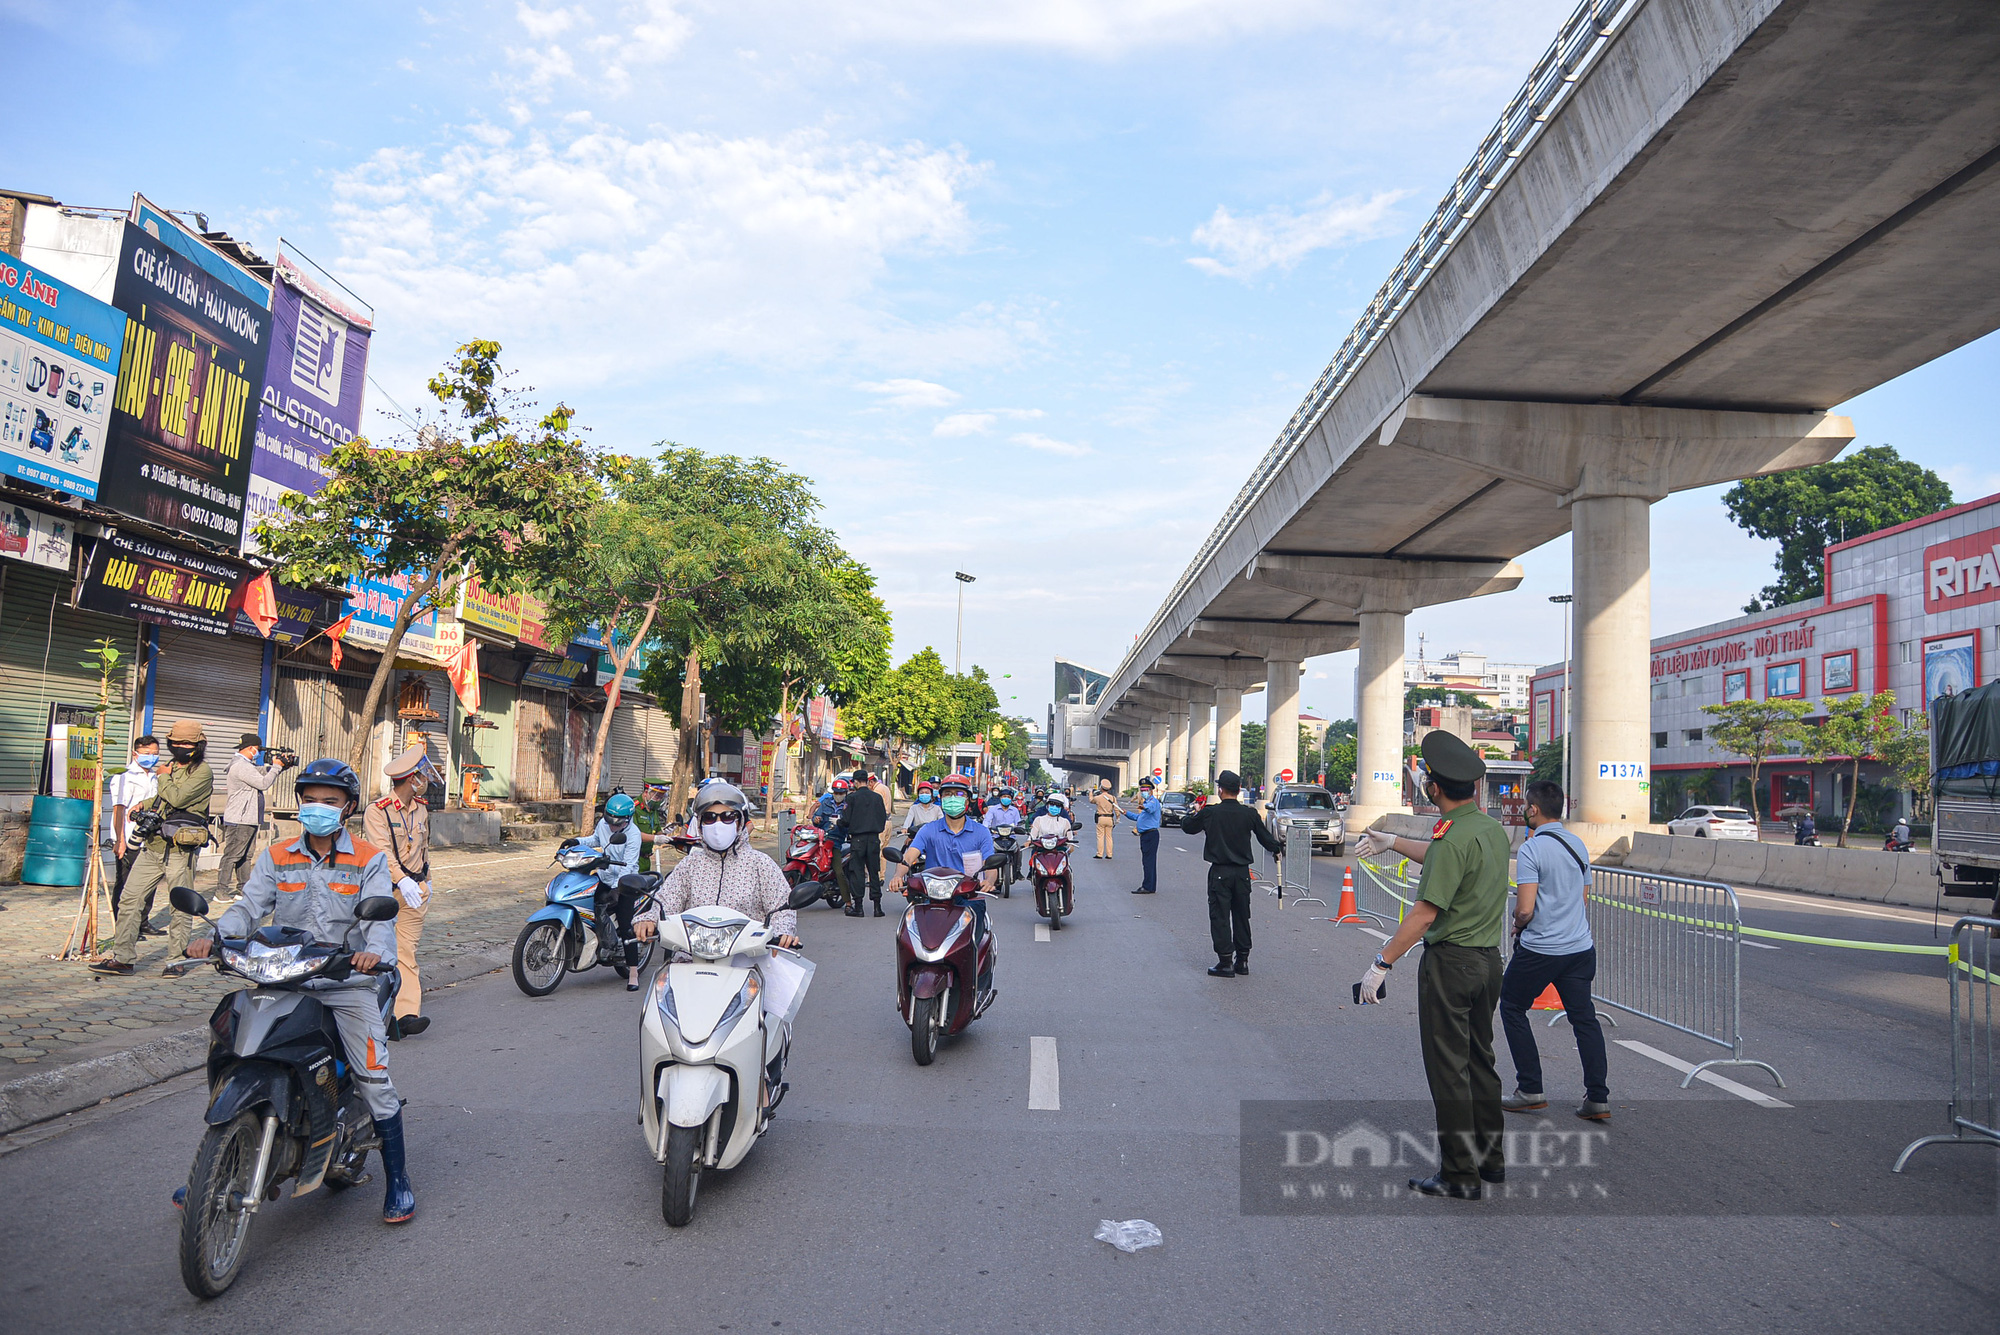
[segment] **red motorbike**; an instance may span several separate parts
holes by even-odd
[[[989,1007],[998,994],[992,979],[996,954],[992,931],[975,943],[976,917],[968,902],[981,895],[978,876],[947,868],[934,871],[912,870],[904,885],[911,902],[896,932],[898,1006],[911,1030],[913,1056],[918,1065],[931,1065],[942,1037],[958,1034]],[[997,869],[1005,858],[997,853],[985,861],[982,870]]]
[[[842,880],[835,875],[834,866],[837,854],[835,842],[817,827],[809,824],[799,824],[794,826],[782,871],[787,880],[794,887],[806,881],[818,882],[825,887],[824,900],[831,907],[840,908],[843,903]]]
[[[1073,880],[1069,863],[1069,854],[1076,841],[1057,835],[1044,835],[1032,841],[1029,859],[1029,877],[1034,887],[1037,913],[1050,919],[1051,931],[1060,930],[1063,918],[1074,912]]]

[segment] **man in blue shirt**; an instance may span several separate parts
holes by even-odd
[[[1139,838],[1143,872],[1142,885],[1130,893],[1139,894],[1154,894],[1157,887],[1157,858],[1161,824],[1161,806],[1154,792],[1154,780],[1149,775],[1139,780],[1142,803],[1139,811],[1126,813],[1128,819],[1133,820]]]
[[[1546,988],[1553,984],[1573,1029],[1584,1073],[1587,1100],[1576,1110],[1579,1117],[1600,1121],[1610,1118],[1606,1048],[1590,994],[1596,960],[1586,906],[1590,881],[1588,853],[1582,842],[1559,823],[1565,797],[1559,785],[1540,781],[1527,786],[1526,819],[1533,832],[1516,854],[1517,903],[1514,918],[1516,947],[1503,979],[1498,1010],[1517,1072],[1517,1089],[1501,1103],[1508,1112],[1533,1112],[1547,1108],[1540,1058],[1528,1011]]]
[[[939,786],[943,818],[921,826],[907,849],[904,859],[886,889],[893,894],[901,889],[907,870],[921,862],[929,870],[948,869],[978,876],[982,889],[992,890],[996,872],[979,868],[981,863],[996,852],[991,835],[985,824],[967,818],[971,786],[958,776],[947,777]],[[985,899],[974,897],[971,901],[977,931],[983,937],[987,929]]]

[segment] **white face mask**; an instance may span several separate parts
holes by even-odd
[[[726,851],[733,846],[737,839],[738,827],[733,824],[718,823],[700,826],[700,831],[703,842],[711,849],[719,852]]]

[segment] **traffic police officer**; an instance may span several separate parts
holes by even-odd
[[[1435,1108],[1441,1159],[1440,1172],[1426,1179],[1410,1178],[1410,1187],[1427,1195],[1479,1200],[1483,1184],[1504,1182],[1503,1116],[1491,1027],[1503,980],[1500,954],[1511,848],[1505,828],[1476,806],[1477,785],[1487,770],[1477,752],[1449,733],[1435,730],[1423,739],[1424,794],[1442,812],[1426,847],[1370,831],[1362,856],[1393,849],[1417,858],[1424,865],[1415,904],[1355,988],[1358,1002],[1380,1002],[1386,973],[1422,938],[1427,948],[1418,967],[1416,988],[1423,1061]]]
[[[430,1018],[421,1014],[422,985],[416,957],[431,895],[427,793],[432,783],[442,778],[425,745],[418,742],[393,758],[382,770],[392,785],[388,795],[368,806],[363,815],[363,837],[386,855],[390,874],[403,905],[394,921],[397,966],[401,976],[395,1003],[391,1036],[399,1038],[419,1034],[429,1027]]]

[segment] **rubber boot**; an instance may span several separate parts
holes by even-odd
[[[383,1221],[389,1224],[402,1224],[413,1218],[416,1202],[406,1169],[403,1115],[399,1112],[389,1119],[375,1119],[374,1126],[380,1141],[380,1152],[385,1178]]]

